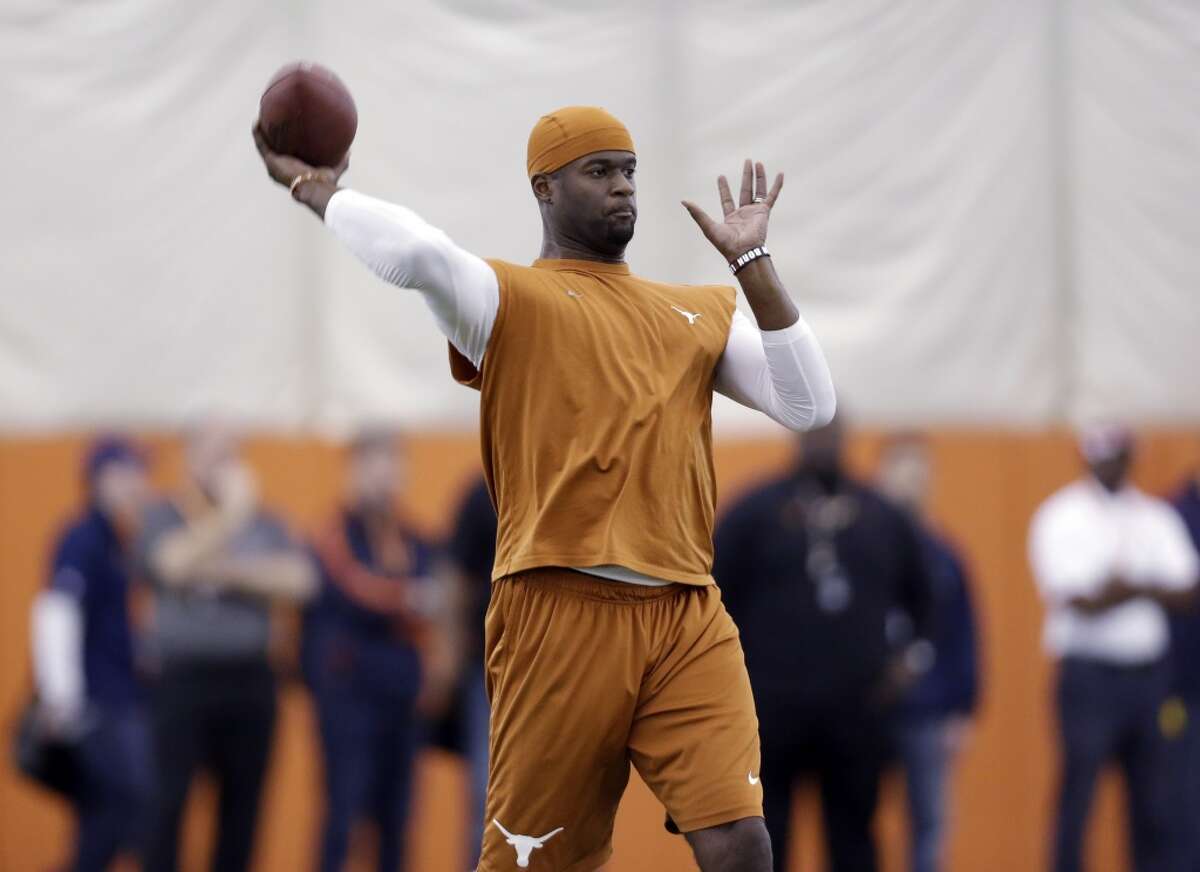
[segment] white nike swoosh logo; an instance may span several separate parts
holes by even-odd
[[[751,786],[756,785],[760,782],[760,778],[753,776],[751,771],[748,775],[748,781]]]

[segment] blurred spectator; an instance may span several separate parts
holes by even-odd
[[[142,457],[128,441],[108,436],[93,443],[85,463],[86,507],[68,524],[55,546],[48,587],[38,595],[32,610],[33,661],[39,706],[39,725],[48,735],[73,747],[77,779],[71,792],[78,823],[69,870],[105,870],[121,851],[136,849],[151,787],[150,741],[134,666],[134,642],[129,618],[130,546],[149,492]]]
[[[404,487],[396,437],[377,431],[355,440],[349,451],[345,508],[316,542],[323,578],[321,593],[305,617],[305,663],[318,714],[325,773],[326,816],[319,869],[334,872],[343,868],[355,823],[365,820],[373,821],[378,833],[377,869],[388,872],[403,868],[413,769],[420,736],[417,705],[422,686],[421,645],[428,645],[432,619],[439,607],[438,583],[431,578],[432,550],[403,519],[397,503]]]
[[[249,866],[276,713],[275,681],[268,657],[271,605],[276,602],[299,602],[311,596],[317,577],[310,558],[288,535],[283,524],[257,507],[254,476],[241,459],[239,442],[224,428],[210,424],[188,434],[185,449],[188,478],[179,495],[148,512],[140,550],[155,591],[153,640],[161,671],[155,697],[154,726],[159,787],[151,819],[150,844],[144,868],[149,872],[177,869],[179,823],[193,776],[200,767],[211,771],[219,789],[218,832],[210,867],[219,872],[240,872]]]
[[[1096,777],[1111,759],[1119,763],[1127,781],[1135,869],[1139,872],[1170,869],[1163,742],[1158,716],[1169,685],[1167,610],[1190,605],[1197,574],[1197,557],[1184,526],[1169,505],[1145,494],[1127,481],[1134,448],[1131,434],[1115,427],[1095,427],[1082,434],[1079,447],[1091,473],[1054,494],[1035,513],[1030,531],[1030,560],[1046,606],[1045,645],[1059,661],[1058,710],[1063,762],[1053,864],[1056,872],[1076,872],[1082,867],[1082,841]]]
[[[928,443],[917,435],[907,435],[890,440],[884,447],[879,479],[882,492],[907,512],[919,529],[933,592],[932,642],[934,650],[934,664],[906,694],[899,708],[896,727],[897,752],[905,773],[908,800],[912,872],[933,872],[942,868],[946,828],[948,782],[955,759],[964,744],[976,706],[978,681],[976,627],[967,574],[962,560],[948,541],[933,530],[927,514],[931,475],[931,458]]]
[[[715,573],[728,609],[739,626],[760,720],[765,814],[778,872],[786,869],[793,789],[801,778],[814,777],[820,789],[831,872],[871,872],[878,867],[872,827],[881,775],[889,754],[892,707],[915,678],[932,664],[932,649],[926,632],[932,597],[917,533],[905,515],[871,489],[849,477],[842,463],[843,432],[841,416],[828,426],[799,436],[800,459],[787,475],[750,493],[732,508],[717,530]]]
[[[477,863],[480,850],[488,772],[489,705],[484,676],[484,624],[490,596],[497,530],[497,517],[484,481],[481,477],[467,491],[457,512],[449,549],[462,588],[463,618],[467,624],[464,635],[464,667],[456,695],[456,708],[461,749],[467,760],[470,784],[469,869]]]
[[[1162,725],[1168,738],[1168,759],[1171,782],[1169,803],[1175,823],[1174,841],[1178,854],[1172,868],[1181,872],[1200,872],[1200,609],[1193,607],[1190,611],[1173,613],[1171,617],[1171,647],[1172,673],[1171,696],[1162,713]],[[1195,548],[1200,549],[1200,472],[1185,483],[1176,496],[1174,503],[1188,530]]]

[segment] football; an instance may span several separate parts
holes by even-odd
[[[270,80],[261,97],[259,121],[267,141],[276,152],[296,157],[315,167],[335,167],[348,152],[357,130],[357,110],[350,92],[338,76],[326,67],[310,62],[298,62],[283,66]]]

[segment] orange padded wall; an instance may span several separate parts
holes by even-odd
[[[1032,870],[1044,867],[1056,764],[1049,696],[1052,672],[1039,647],[1041,611],[1025,562],[1025,531],[1037,502],[1078,473],[1070,435],[956,431],[933,434],[938,466],[934,514],[970,558],[982,627],[985,675],[983,712],[957,776],[950,869]],[[23,700],[29,683],[28,607],[43,577],[47,549],[56,528],[78,499],[77,470],[84,439],[74,436],[0,439],[0,717],[6,725]],[[286,689],[259,839],[257,869],[300,870],[310,868],[320,820],[320,766],[307,699],[301,686]],[[341,459],[337,448],[314,439],[264,438],[250,440],[249,457],[261,476],[264,501],[287,516],[299,532],[309,531],[332,511],[339,499]],[[11,770],[6,747],[0,770],[0,871],[48,869],[62,857],[70,819],[60,804],[26,784]],[[422,872],[462,872],[463,780],[455,759],[430,752],[422,762],[413,830],[413,869]],[[478,467],[473,437],[422,435],[409,440],[409,506],[415,519],[433,534],[442,532],[461,491]],[[635,777],[619,817],[613,872],[693,870],[684,841],[662,831],[662,810]],[[716,457],[723,501],[787,463],[791,444],[778,440],[720,441]],[[1138,480],[1151,491],[1166,491],[1198,467],[1200,443],[1193,434],[1163,433],[1145,438],[1138,468]],[[1111,778],[1104,784],[1088,843],[1095,870],[1111,872],[1124,868],[1119,794]],[[202,786],[190,808],[185,837],[188,869],[202,869],[211,827],[211,794]],[[904,852],[899,788],[892,784],[880,820],[887,872],[901,872]],[[812,797],[803,800],[793,868],[812,869],[819,849]],[[153,436],[155,480],[165,486],[178,479],[180,454],[174,440]],[[856,467],[869,471],[879,439],[868,433],[855,439],[851,454]],[[362,839],[359,854],[369,849],[369,838]]]

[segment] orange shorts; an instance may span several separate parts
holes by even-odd
[[[593,872],[609,858],[616,809],[628,781],[631,761],[682,833],[763,814],[758,724],[738,633],[714,586],[646,587],[599,579],[566,569],[540,569],[516,574],[495,582],[486,623],[487,686],[491,702],[490,767],[485,830],[478,872],[506,872],[524,867],[539,872]]]

